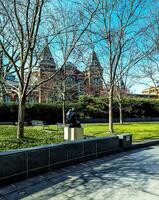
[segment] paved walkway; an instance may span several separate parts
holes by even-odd
[[[0,200],[17,200],[21,199],[26,200],[69,200],[67,199],[74,200],[122,200],[159,200],[159,145],[154,147],[150,147],[145,149],[141,149],[124,153],[117,154],[99,159],[87,162],[79,165],[54,172],[45,174],[45,175],[32,178],[26,180],[15,184],[10,185],[6,187],[0,188]]]

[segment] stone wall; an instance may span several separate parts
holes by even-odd
[[[89,160],[94,159],[98,157],[104,156],[117,151],[120,149],[119,144],[119,140],[118,136],[113,136],[109,137],[104,137],[92,139],[87,139],[79,141],[73,142],[67,142],[59,144],[43,146],[41,147],[35,147],[26,149],[4,152],[0,152],[0,186],[4,185],[21,180],[47,172],[57,169]]]
[[[123,121],[126,122],[157,122],[159,121],[159,117],[150,117],[148,118],[123,118]],[[108,118],[88,118],[84,119],[80,119],[80,122],[83,123],[108,123]],[[115,118],[112,120],[115,122],[119,122],[119,119]]]

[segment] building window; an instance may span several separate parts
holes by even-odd
[[[92,84],[96,85],[100,85],[100,78],[96,77],[92,79]]]
[[[69,76],[68,75],[67,80],[69,83],[74,83],[75,80],[73,76]]]
[[[4,98],[4,102],[6,103],[10,103],[12,101],[10,96],[6,95]]]

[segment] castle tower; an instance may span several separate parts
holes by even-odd
[[[40,63],[39,66],[39,76],[40,80],[42,80],[46,79],[52,75],[56,70],[56,65],[50,49],[48,44],[48,42],[43,50]],[[39,87],[39,103],[46,103],[48,101],[48,97],[49,91],[52,87],[53,85],[53,80],[51,80],[43,84]]]
[[[95,53],[94,49],[89,59],[88,64],[85,71],[85,92],[90,95],[96,96],[100,96],[103,90],[103,80],[102,82],[103,74],[103,69],[98,59],[96,52]]]

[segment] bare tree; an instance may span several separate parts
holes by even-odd
[[[18,79],[19,84],[18,88],[12,87],[12,90],[17,93],[19,99],[18,118],[17,138],[24,138],[24,124],[25,110],[26,100],[29,95],[38,87],[43,84],[55,77],[64,66],[82,36],[85,32],[89,26],[96,12],[98,6],[91,11],[90,15],[85,18],[84,23],[79,27],[75,27],[79,30],[70,45],[64,60],[62,62],[59,69],[54,73],[45,79],[40,81],[34,85],[30,85],[30,81],[34,70],[39,62],[43,47],[44,43],[44,38],[48,37],[48,30],[50,30],[48,19],[49,19],[48,5],[53,2],[51,1],[47,3],[45,0],[24,0],[20,1],[14,0],[11,2],[8,0],[4,1],[0,0],[0,9],[3,13],[0,18],[5,16],[7,19],[7,24],[2,25],[4,27],[0,33],[0,47],[5,55],[7,59],[12,66]],[[58,32],[54,32],[54,34],[49,35],[51,41],[59,34],[63,31],[65,31],[67,27],[64,29],[58,30]],[[53,8],[53,4],[49,7]]]
[[[146,32],[144,33],[144,37],[145,41],[148,41],[148,43],[144,42],[144,44],[146,47],[146,48],[152,45],[154,46],[153,51],[145,58],[141,64],[141,73],[139,74],[140,82],[150,88],[145,91],[146,93],[159,95],[158,85],[159,77],[159,10],[156,6],[156,9],[151,11],[148,17],[147,24],[148,22],[148,28]],[[145,81],[142,80],[145,79]]]
[[[79,71],[76,65],[71,62],[67,62],[65,66],[64,67],[55,78],[53,84],[47,89],[46,94],[48,98],[49,102],[57,101],[58,102],[62,102],[62,109],[63,115],[62,113],[63,119],[63,124],[66,124],[66,103],[74,101],[80,93],[81,92],[83,92],[84,87],[84,80],[83,73]],[[81,73],[79,74],[83,76],[78,77],[78,74],[76,73]]]
[[[60,34],[58,34],[55,40],[56,42],[52,44],[52,49],[56,49],[57,47],[57,55],[55,52],[55,58],[59,58],[58,57],[60,53],[60,59],[64,61],[66,58],[70,48],[74,42],[76,38],[79,33],[79,27],[82,28],[81,24],[85,24],[85,20],[89,18],[92,14],[92,10],[96,10],[97,6],[98,8],[98,2],[96,7],[92,8],[89,13],[86,14],[84,11],[85,9],[85,2],[81,3],[77,3],[77,9],[73,11],[72,7],[69,7],[64,4],[61,3],[61,1],[58,1],[58,4],[56,8],[57,13],[56,16],[51,16],[51,24],[52,30],[56,32],[61,28],[63,28],[64,32]],[[76,83],[73,73],[78,71],[76,64],[81,62],[85,49],[87,49],[87,44],[84,40],[84,34],[80,39],[80,41],[72,51],[72,53],[68,60],[72,62],[66,62],[61,71],[55,78],[57,80],[53,87],[53,90],[58,91],[59,95],[60,93],[62,97],[63,107],[63,124],[67,123],[66,122],[65,116],[66,108],[66,101],[70,101],[71,100],[77,95],[76,93],[78,89],[77,88],[83,83]],[[81,8],[82,6],[83,10],[81,12]],[[68,3],[67,0],[66,3]],[[71,79],[73,80],[68,80]]]
[[[4,89],[3,91],[3,53],[4,52],[0,51],[0,100],[3,101],[3,95],[4,97],[3,93]]]
[[[131,96],[131,92],[130,90],[131,88],[134,84],[137,78],[136,79],[136,75],[133,71],[132,67],[127,70],[124,74],[122,74],[123,72],[124,67],[123,65],[122,58],[121,61],[119,64],[119,71],[117,75],[117,79],[116,84],[114,88],[114,97],[117,101],[118,102],[119,116],[119,120],[120,124],[123,124],[123,110],[125,109],[123,105],[125,98],[127,98],[130,94]]]
[[[106,0],[102,0],[99,7],[98,12],[95,19],[94,18],[94,23],[93,28],[89,30],[94,36],[94,41],[101,54],[105,59],[103,63],[105,72],[107,72],[107,76],[108,82],[106,82],[108,90],[109,90],[108,94],[109,98],[109,132],[112,133],[113,131],[113,108],[112,110],[114,88],[116,84],[126,72],[130,68],[139,62],[145,55],[149,53],[147,49],[143,50],[140,45],[141,45],[141,41],[138,36],[147,29],[142,22],[144,13],[143,10],[147,3],[143,0],[133,0],[123,1],[125,0],[120,1],[112,0],[113,1]],[[124,69],[118,81],[117,74],[119,69],[119,63],[123,54],[124,56]],[[129,55],[132,50],[134,51],[134,57],[128,59]]]

